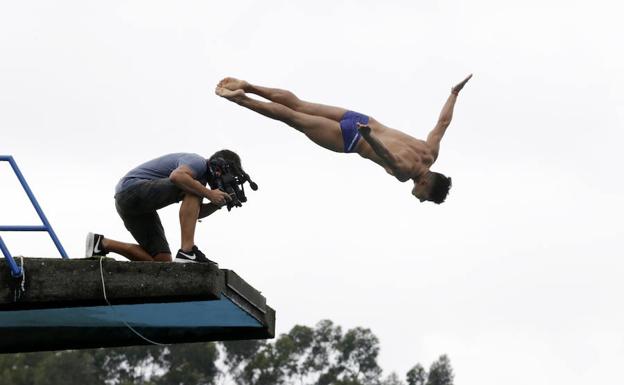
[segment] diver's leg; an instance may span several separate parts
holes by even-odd
[[[346,109],[338,107],[308,102],[300,99],[291,91],[274,88],[265,87],[252,84],[246,81],[229,77],[222,80],[219,84],[220,87],[226,88],[232,90],[241,89],[247,93],[252,93],[274,102],[288,107],[296,111],[310,115],[320,116],[339,122],[347,111]]]
[[[343,152],[344,147],[339,122],[324,117],[311,115],[299,112],[279,103],[261,101],[250,98],[240,89],[234,91],[221,87],[217,87],[216,92],[218,95],[249,109],[268,117],[285,123],[303,133],[315,143],[327,149],[337,152]]]

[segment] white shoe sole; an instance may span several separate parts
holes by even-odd
[[[94,256],[93,255],[95,235],[94,233],[89,232],[86,238],[85,253],[85,258],[89,258]]]
[[[174,260],[175,263],[198,263],[197,261],[188,259],[176,258]]]
[[[205,264],[209,264],[218,267],[218,265],[217,263],[207,262],[202,262],[191,260],[178,258],[174,258],[174,263],[190,263]]]

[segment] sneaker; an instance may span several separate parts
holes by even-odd
[[[196,262],[201,263],[207,263],[215,265],[216,268],[219,264],[207,258],[206,258],[205,254],[198,249],[196,245],[192,247],[191,251],[183,251],[181,248],[176,255],[175,262],[180,263]]]
[[[108,252],[104,250],[104,249],[101,243],[105,236],[98,234],[88,233],[86,240],[86,244],[85,257],[90,258],[96,256],[105,256]]]

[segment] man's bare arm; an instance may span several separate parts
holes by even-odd
[[[218,189],[212,190],[208,189],[193,177],[193,173],[189,167],[182,165],[176,169],[170,174],[169,179],[177,186],[186,192],[203,198],[204,197],[216,204],[222,205],[232,198],[226,193]]]
[[[452,119],[454,107],[459,92],[471,78],[473,74],[471,74],[461,82],[452,88],[451,93],[443,107],[435,127],[428,135],[426,142],[432,149],[434,153],[434,157],[437,158],[441,141]]]
[[[371,133],[371,128],[367,125],[362,124],[358,123],[358,130],[362,136],[368,143],[376,154],[382,159],[384,163],[392,172],[395,177],[402,179],[402,175],[399,168],[399,159],[387,149],[385,145]]]

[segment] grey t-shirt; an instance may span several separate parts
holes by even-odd
[[[205,186],[208,180],[208,169],[206,159],[197,154],[189,153],[171,153],[151,160],[142,164],[128,172],[118,183],[115,189],[116,194],[143,180],[153,180],[157,179],[168,178],[172,171],[182,165],[189,167],[192,171],[196,180],[197,180]]]

